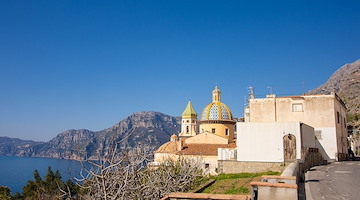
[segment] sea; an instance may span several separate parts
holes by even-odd
[[[81,163],[77,161],[60,159],[44,158],[27,157],[5,156],[0,156],[0,185],[9,187],[12,193],[22,192],[22,188],[26,185],[28,180],[34,180],[33,174],[35,169],[38,170],[42,178],[44,178],[47,172],[48,166],[51,166],[53,172],[59,170],[63,180],[73,179],[75,177],[80,177]]]

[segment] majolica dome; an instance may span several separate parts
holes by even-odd
[[[201,120],[233,120],[232,114],[230,110],[224,103],[218,102],[214,102],[212,103],[211,103],[205,107],[202,113],[200,121]]]
[[[216,86],[212,93],[213,93],[213,102],[208,105],[203,109],[200,120],[233,120],[233,118],[232,114],[230,110],[224,103],[220,102],[221,98],[221,92],[218,88],[217,86]]]

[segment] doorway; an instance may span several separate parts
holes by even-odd
[[[295,136],[291,134],[288,134],[283,137],[284,156],[284,161],[287,162],[291,162],[296,160],[296,138]]]

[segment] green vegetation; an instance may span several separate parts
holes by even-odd
[[[350,122],[354,122],[359,121],[360,117],[360,114],[353,113],[351,114],[347,114],[347,120],[350,124]]]
[[[212,176],[212,179],[218,180],[231,179],[249,178],[260,177],[264,175],[279,175],[280,173],[281,172],[276,172],[268,171],[270,172],[256,173],[245,173],[227,174],[220,174],[216,176]]]
[[[208,178],[211,179],[216,179],[215,183],[208,187],[203,190],[202,193],[223,194],[250,194],[251,189],[250,182],[255,181],[260,181],[262,175],[280,175],[280,172],[274,172],[268,171],[270,172],[258,173],[249,173],[227,174],[221,174],[216,176],[212,176]]]
[[[12,198],[10,189],[8,187],[0,186],[0,199],[3,200],[11,200],[11,198]]]
[[[27,185],[25,185],[23,189],[22,194],[18,193],[12,195],[10,189],[6,187],[0,186],[0,200],[33,200],[44,199],[48,200],[63,199],[67,198],[60,198],[63,194],[61,190],[67,193],[71,194],[72,197],[75,198],[79,192],[79,187],[74,183],[70,180],[64,182],[61,180],[61,176],[58,170],[54,173],[49,165],[47,173],[43,181],[41,177],[37,170],[34,171],[34,181],[30,180],[28,181]]]
[[[242,187],[237,188],[233,187],[223,193],[227,194],[249,194],[250,192],[250,190],[248,188],[244,187],[240,186]]]

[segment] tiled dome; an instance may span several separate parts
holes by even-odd
[[[200,120],[233,120],[233,118],[232,114],[230,110],[224,103],[218,102],[212,102],[203,109],[202,114]]]
[[[233,120],[233,118],[232,114],[230,110],[225,104],[221,102],[221,91],[219,90],[217,86],[216,86],[214,90],[212,92],[213,102],[208,105],[203,109],[200,120]]]

